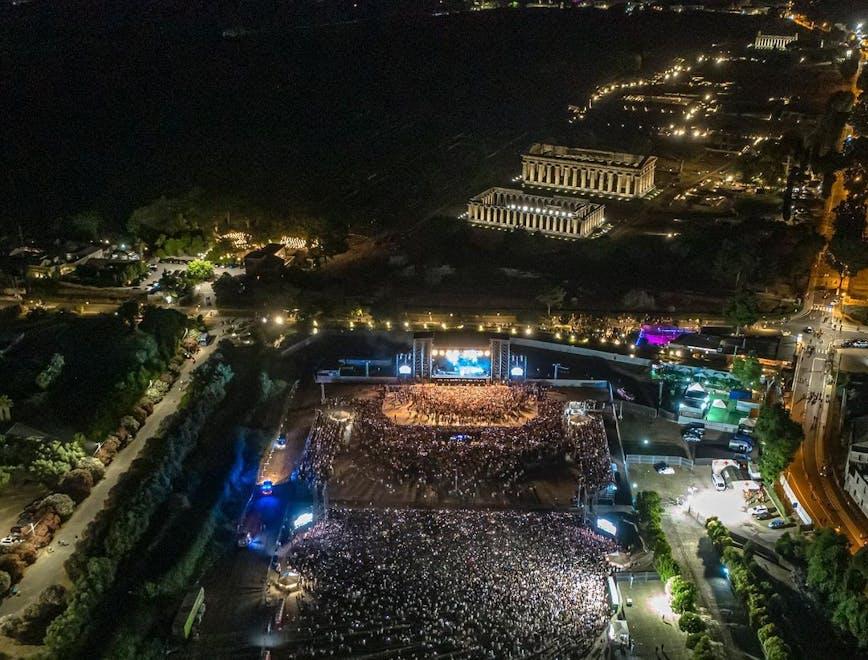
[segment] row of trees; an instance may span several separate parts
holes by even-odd
[[[774,482],[782,471],[788,466],[803,439],[803,431],[801,426],[791,418],[787,410],[779,403],[770,405],[766,403],[761,407],[755,428],[755,434],[759,441],[762,450],[758,464],[764,480],[770,484]]]
[[[697,586],[681,574],[681,568],[672,556],[672,549],[662,529],[662,502],[659,494],[654,491],[642,491],[637,495],[636,506],[645,534],[654,553],[654,565],[660,577],[666,584],[666,589],[670,596],[670,603],[674,612],[680,614],[678,624],[680,629],[688,634],[687,647],[693,650],[693,660],[710,660],[716,657],[705,621],[699,615],[697,609]]]
[[[758,567],[748,546],[743,554],[734,547],[732,539],[726,527],[716,518],[710,518],[706,524],[707,534],[712,543],[721,555],[722,562],[726,568],[734,591],[747,606],[749,621],[756,632],[764,653],[766,660],[788,660],[792,655],[791,649],[780,635],[778,627],[772,622],[772,611],[775,607],[769,607],[774,591],[770,583],[763,580]]]
[[[68,562],[67,568],[74,579],[73,594],[65,611],[50,624],[44,640],[53,655],[61,657],[74,657],[86,646],[89,635],[93,634],[92,621],[112,602],[111,594],[119,564],[128,557],[147,530],[159,508],[172,493],[175,480],[180,476],[186,458],[196,444],[201,429],[225,397],[227,385],[233,376],[232,369],[218,360],[212,360],[197,369],[197,388],[189,404],[175,419],[163,437],[150,443],[146,454],[136,461],[124,480],[112,504],[88,530],[88,536]]]
[[[861,649],[868,649],[868,564],[868,552],[864,548],[854,556],[849,552],[847,539],[833,530],[821,528],[802,551],[807,569],[807,584],[830,612],[832,622],[842,631],[852,636]]]

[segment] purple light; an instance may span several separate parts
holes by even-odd
[[[667,345],[681,335],[694,333],[694,329],[667,325],[657,325],[643,324],[637,340],[637,345],[641,345],[645,344],[655,346],[663,346]]]

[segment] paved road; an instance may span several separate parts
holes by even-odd
[[[232,549],[202,581],[206,595],[206,610],[197,641],[185,649],[184,658],[232,657],[236,658],[259,657],[260,649],[278,644],[282,638],[279,633],[268,633],[268,623],[278,606],[265,603],[265,583],[281,526],[285,519],[293,519],[302,509],[309,510],[309,496],[304,486],[290,477],[301,455],[308,430],[313,420],[315,407],[319,404],[319,389],[311,384],[300,388],[280,424],[281,430],[288,437],[285,449],[266,452],[259,470],[259,478],[273,480],[274,490],[270,496],[254,495],[247,509],[257,511],[265,525],[265,531],[249,547]]]
[[[5,599],[0,606],[0,616],[16,613],[34,601],[45,588],[54,584],[71,585],[64,566],[65,561],[73,552],[76,539],[82,536],[88,526],[104,506],[111,489],[127,471],[132,463],[140,454],[149,440],[157,434],[164,420],[176,411],[184,392],[184,385],[188,380],[191,370],[209,358],[218,343],[214,342],[199,351],[196,362],[185,361],[180,377],[161,402],[155,406],[154,411],[141,428],[132,444],[120,452],[106,470],[105,478],[95,485],[89,497],[77,507],[72,516],[57,533],[51,547],[53,551],[41,550],[36,562],[28,568],[18,586],[20,595]],[[68,546],[60,546],[59,539],[68,542]]]

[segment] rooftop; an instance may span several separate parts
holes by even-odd
[[[640,170],[649,162],[656,161],[656,157],[650,156],[589,149],[568,147],[543,143],[534,143],[528,151],[526,155],[577,161],[582,163],[597,164],[630,168]]]
[[[603,206],[585,199],[575,197],[555,196],[546,196],[530,194],[518,189],[494,187],[482,192],[472,198],[469,202],[483,205],[523,211],[552,216],[583,216]]]

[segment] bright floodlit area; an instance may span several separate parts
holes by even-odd
[[[658,474],[651,465],[631,465],[629,474],[631,481],[639,487],[633,491],[650,490],[657,491],[665,501],[674,502],[681,498],[684,503],[672,509],[674,519],[683,518],[686,522],[689,513],[702,520],[716,515],[728,529],[771,546],[788,529],[792,532],[793,524],[777,530],[768,528],[768,522],[779,515],[772,499],[758,495],[754,501],[749,501],[744,492],[757,493],[749,488],[753,482],[727,479],[727,490],[717,492],[711,481],[712,465],[698,465],[691,469],[674,466],[674,475]],[[756,520],[749,511],[752,506],[766,505],[771,516],[764,520]],[[724,476],[732,474],[731,467],[724,470]]]

